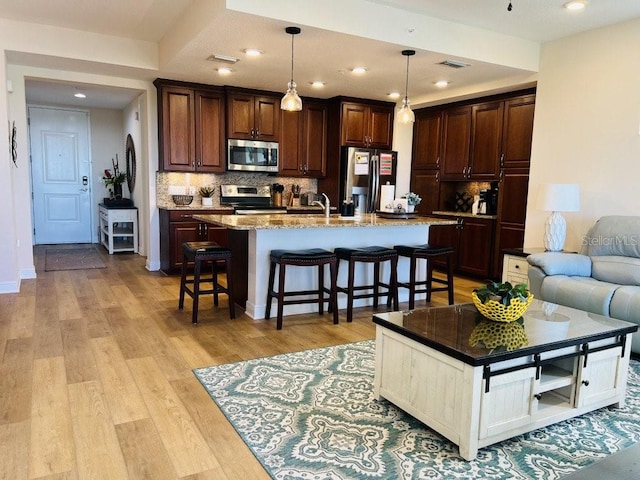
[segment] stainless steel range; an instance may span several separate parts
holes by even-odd
[[[286,213],[286,207],[282,206],[273,206],[271,203],[271,191],[270,186],[257,186],[234,185],[221,185],[220,189],[221,195],[220,201],[221,205],[228,205],[233,206],[235,214],[241,215],[258,214],[263,214]]]

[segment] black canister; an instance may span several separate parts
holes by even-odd
[[[344,217],[350,217],[354,216],[355,212],[355,208],[353,202],[349,201],[345,201],[342,205],[341,210],[341,215]]]

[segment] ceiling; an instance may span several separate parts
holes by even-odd
[[[145,73],[151,78],[162,77],[195,82],[284,91],[291,69],[291,37],[283,31],[286,26],[296,23],[226,10],[223,14],[204,21],[181,50],[164,63],[159,71]],[[408,46],[298,24],[303,32],[295,38],[295,78],[301,95],[325,98],[341,95],[388,100],[387,94],[394,90],[404,95],[406,60],[400,52]],[[543,43],[584,31],[640,17],[640,0],[589,0],[588,7],[582,12],[569,12],[561,6],[567,0],[511,0],[512,10],[507,12],[508,0],[366,0],[373,4],[471,26],[539,43]],[[167,36],[198,1],[192,0],[63,0],[0,0],[0,17],[130,38],[157,43]],[[471,85],[486,85],[500,80],[504,85],[525,85],[535,80],[535,72],[466,58],[452,58],[470,64],[468,68],[454,69],[438,64],[452,57],[441,53],[417,49],[417,54],[410,59],[409,94],[413,104],[444,94],[434,86],[435,80],[446,79],[452,82],[449,88],[462,91]],[[139,92],[132,90],[34,80],[27,83],[28,102],[59,104],[63,98],[65,105],[123,109]],[[8,56],[10,62],[81,71],[91,67],[65,64],[65,59],[37,58],[15,54]],[[240,61],[231,67],[234,71],[230,76],[220,77],[214,69],[222,64],[205,59],[215,53],[237,57]],[[245,57],[242,50],[248,46],[264,50],[264,55],[256,59]],[[366,65],[368,72],[362,76],[354,76],[348,69],[359,64]],[[87,100],[75,100],[71,94],[80,89],[87,93]],[[327,84],[321,90],[310,87],[311,80],[322,80]]]

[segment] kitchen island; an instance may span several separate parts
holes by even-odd
[[[383,218],[376,214],[367,214],[356,217],[326,216],[314,214],[275,214],[271,215],[193,215],[196,220],[228,228],[228,243],[233,255],[233,286],[236,303],[245,309],[246,314],[255,319],[264,318],[267,295],[270,251],[274,249],[292,249],[321,248],[332,250],[337,247],[354,248],[375,245],[391,247],[398,244],[419,244],[428,242],[429,226],[455,224],[455,221],[421,216]],[[287,285],[296,285],[295,289],[311,289],[316,287],[317,277],[304,268],[290,267],[287,271]],[[285,305],[284,315],[313,312],[316,306],[311,304]],[[373,274],[373,267],[369,265],[358,265],[356,281],[365,276],[370,280]],[[400,259],[398,266],[398,280],[408,279],[408,260]],[[338,282],[343,286],[346,282],[347,268],[340,268]],[[346,308],[346,296],[338,295],[338,308]],[[399,289],[400,302],[408,300],[408,290]],[[360,299],[355,302],[355,306],[367,305],[372,299]],[[387,264],[381,270],[383,275],[388,278]]]

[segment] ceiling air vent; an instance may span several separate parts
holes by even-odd
[[[234,64],[239,61],[238,60],[237,58],[230,56],[223,55],[219,54],[214,54],[207,57],[208,62],[209,61],[215,61],[230,64]]]
[[[442,62],[439,63],[442,65],[452,68],[459,69],[457,68],[462,68],[470,66],[471,65],[463,62],[451,60],[446,60]]]

